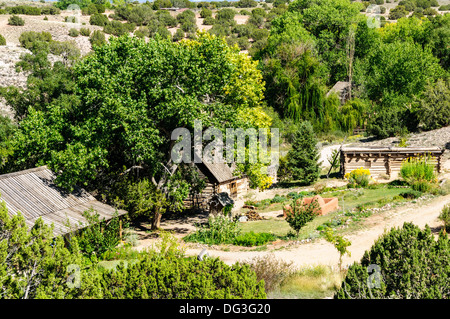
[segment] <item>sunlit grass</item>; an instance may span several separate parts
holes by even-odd
[[[285,298],[296,299],[294,298],[305,299],[314,299],[329,298],[334,295],[335,290],[339,288],[343,279],[344,275],[338,271],[334,270],[328,266],[320,265],[318,266],[302,268],[296,271],[287,278],[283,282],[277,290],[269,293],[268,297],[278,299]]]

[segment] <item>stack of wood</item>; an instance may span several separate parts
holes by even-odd
[[[265,219],[264,217],[260,216],[261,215],[254,210],[250,210],[246,212],[245,216],[247,216],[249,222],[250,221],[261,220]]]

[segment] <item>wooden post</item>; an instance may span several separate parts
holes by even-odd
[[[390,178],[391,176],[391,158],[390,154],[387,154],[387,176],[388,174]]]

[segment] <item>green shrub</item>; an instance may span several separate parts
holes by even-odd
[[[227,8],[226,8],[218,11],[216,15],[216,20],[221,21],[229,21],[234,19],[236,12],[235,10]]]
[[[450,11],[450,4],[446,5],[444,5],[440,6],[438,10],[441,11]]]
[[[349,268],[340,289],[336,293],[334,297],[338,299],[358,298],[363,299],[399,298],[404,299],[450,299],[450,288],[448,284],[450,275],[448,259],[450,255],[450,240],[447,235],[441,232],[437,241],[428,226],[423,230],[411,223],[405,223],[402,228],[395,228],[377,240],[370,250],[365,252],[360,262],[352,264]]]
[[[91,34],[91,30],[88,28],[80,28],[80,30],[79,31],[82,36],[89,36]]]
[[[214,25],[216,21],[213,17],[206,17],[203,21],[203,25]]]
[[[50,6],[44,6],[40,8],[41,10],[41,15],[56,15],[60,14],[60,9],[55,7],[52,5]]]
[[[424,8],[423,14],[429,16],[434,16],[438,14],[438,13],[435,9],[431,8],[426,8],[425,10]]]
[[[104,32],[103,32],[99,30],[94,30],[91,34],[89,38],[89,40],[92,46],[100,46],[107,42],[106,41]]]
[[[409,191],[400,193],[399,196],[400,196],[406,199],[416,199],[422,196],[422,192],[413,190],[411,190]]]
[[[194,257],[162,256],[145,254],[142,260],[126,267],[118,266],[117,270],[105,271],[102,277],[101,285],[104,290],[104,299],[211,299],[245,298],[243,299],[266,298],[264,290],[264,282],[257,279],[255,272],[251,270],[249,266],[236,264],[230,267],[217,258],[206,258],[201,262]]]
[[[196,232],[190,234],[183,238],[184,241],[189,242],[196,242],[208,244],[232,244],[240,232],[239,222],[224,216],[218,215],[218,216],[209,218],[207,226],[200,226]]]
[[[389,19],[392,20],[397,20],[408,15],[409,11],[405,9],[405,6],[399,5],[393,9],[390,10],[389,15]]]
[[[409,158],[402,163],[400,171],[400,176],[416,191],[425,192],[429,192],[433,187],[437,180],[436,174],[434,169],[434,165],[429,163],[430,159],[429,156],[420,156],[418,157],[413,157]]]
[[[234,240],[234,245],[243,246],[258,246],[266,244],[267,242],[275,240],[275,236],[273,234],[269,233],[256,233],[252,231],[236,236]]]
[[[49,32],[45,32],[25,31],[24,33],[23,31],[19,37],[19,41],[22,47],[29,49],[32,47],[34,42],[39,41],[44,42],[48,42],[48,43],[52,41],[52,37],[50,33]]]
[[[285,197],[283,197],[277,194],[276,194],[270,202],[273,203],[281,203],[286,201],[288,199]]]
[[[212,15],[212,11],[210,9],[203,7],[200,12],[200,17],[203,18],[211,17]]]
[[[301,200],[294,200],[289,207],[285,210],[286,214],[286,220],[291,227],[296,233],[297,237],[298,237],[300,229],[304,227],[307,223],[313,220],[319,213],[319,205],[317,201],[313,201],[309,204],[301,204]]]
[[[32,15],[41,15],[41,9],[37,7],[34,7],[26,5],[18,5],[20,6],[7,7],[7,11],[11,14],[15,14]]]
[[[89,22],[91,25],[104,26],[108,24],[109,22],[109,20],[106,15],[97,13],[91,16]]]
[[[106,223],[104,220],[100,219],[100,215],[92,209],[87,211],[83,212],[83,216],[87,221],[87,227],[83,228],[76,236],[79,244],[80,251],[88,257],[95,253],[97,256],[109,251],[114,250],[120,241],[119,225],[120,222],[118,217],[115,217]],[[70,225],[71,227],[75,225]]]
[[[82,14],[85,15],[92,15],[97,14],[99,13],[95,4],[91,3],[86,7],[82,8]]]
[[[444,206],[438,218],[444,223],[444,227],[446,231],[450,231],[450,204],[448,204]]]
[[[1,34],[0,36],[0,44],[1,46],[6,45],[6,40]]]
[[[80,33],[79,30],[75,28],[71,28],[69,31],[69,36],[74,37],[78,37],[79,33]]]
[[[14,15],[12,15],[8,20],[8,24],[14,26],[24,26],[25,22],[23,19],[18,16]]]

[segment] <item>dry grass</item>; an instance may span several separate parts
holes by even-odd
[[[338,271],[333,270],[330,266],[319,265],[319,266],[303,268],[294,272],[287,278],[282,283],[277,290],[269,294],[269,298],[274,298],[281,299],[279,298],[318,299],[329,298],[333,297],[335,290],[340,287],[344,275]]]

